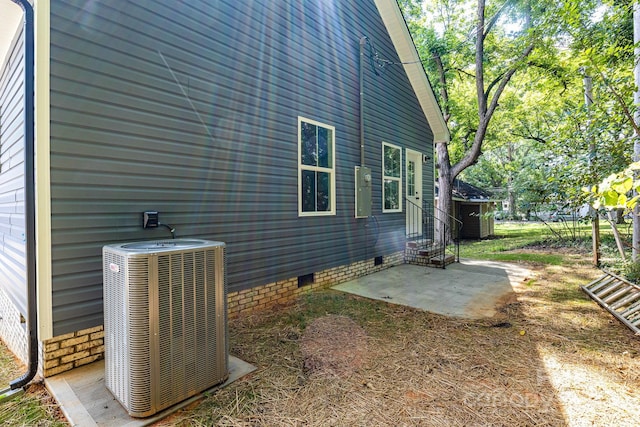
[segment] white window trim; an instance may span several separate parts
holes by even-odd
[[[298,169],[298,217],[317,216],[327,216],[336,215],[336,170],[335,155],[336,151],[335,138],[335,127],[330,125],[300,116],[298,116],[298,132],[297,137],[298,155],[297,159]],[[301,134],[303,121],[314,125],[326,128],[331,130],[331,143],[332,147],[331,154],[331,168],[303,165],[301,161],[302,154],[301,145]],[[330,199],[331,209],[328,211],[322,211],[306,212],[302,210],[303,206],[302,193],[302,187],[301,183],[303,170],[307,170],[325,172],[330,174],[330,189],[331,195]]]
[[[402,147],[389,143],[382,141],[382,157],[381,161],[382,185],[381,192],[382,190],[382,213],[393,213],[402,212],[404,193],[402,182],[403,176],[403,160]],[[384,175],[385,168],[384,167],[384,160],[385,162],[384,152],[385,146],[387,146],[399,150],[400,154],[400,177],[392,177]],[[385,187],[384,185],[385,179],[391,179],[398,182],[399,187],[398,192],[399,202],[398,200],[399,209],[385,209]]]

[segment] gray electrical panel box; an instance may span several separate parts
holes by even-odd
[[[365,218],[371,215],[372,201],[372,182],[371,169],[363,166],[355,166],[355,218]]]

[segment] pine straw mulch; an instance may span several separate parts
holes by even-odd
[[[640,417],[640,340],[584,295],[577,287],[597,276],[598,272],[588,266],[588,261],[577,256],[572,266],[530,266],[535,275],[516,285],[514,296],[503,300],[495,318],[480,320],[469,320],[447,317],[331,291],[309,293],[290,306],[230,321],[231,354],[256,365],[257,371],[214,393],[199,404],[157,425],[286,426],[561,426],[605,425],[636,426]]]

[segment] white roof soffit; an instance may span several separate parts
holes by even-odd
[[[428,79],[413,41],[396,0],[374,0],[380,14],[411,84],[416,94],[434,135],[434,142],[449,142],[450,135],[441,110]]]

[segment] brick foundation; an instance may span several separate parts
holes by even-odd
[[[235,317],[241,314],[267,309],[276,305],[286,304],[302,294],[313,290],[325,288],[383,270],[395,265],[404,264],[404,250],[384,257],[383,264],[375,265],[374,259],[365,260],[346,265],[333,268],[314,273],[314,279],[312,283],[298,288],[298,278],[293,278],[247,289],[237,292],[228,293],[228,313],[230,317]]]
[[[375,266],[375,259],[370,259],[313,273],[313,282],[299,286],[297,277],[275,282],[228,294],[228,312],[230,318],[246,313],[262,310],[278,305],[285,304],[302,294],[318,289],[327,288],[334,285],[380,271],[405,262],[405,255],[404,251],[383,257],[383,262]],[[44,377],[49,377],[104,358],[104,335],[103,326],[83,330],[55,337],[45,341],[42,346],[42,364]]]
[[[61,335],[45,341],[43,346],[44,360],[44,376],[49,377],[95,361],[104,357],[104,335],[103,326],[96,327]]]

